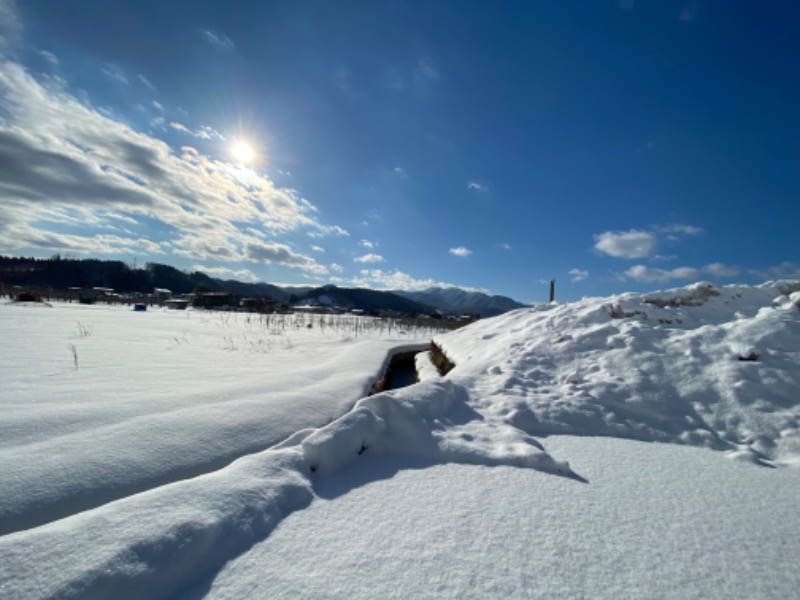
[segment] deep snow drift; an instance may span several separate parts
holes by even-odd
[[[695,445],[730,451],[736,458],[785,464],[800,461],[800,283],[783,281],[756,287],[701,284],[648,295],[627,294],[609,298],[589,298],[577,303],[516,311],[440,338],[442,346],[458,367],[449,375],[453,381],[468,388],[474,406],[488,419],[512,425],[533,435],[561,434],[600,435]]]
[[[180,362],[186,388],[141,374],[158,371],[163,348],[175,331],[157,335],[165,321],[129,347],[109,342],[104,351],[126,355],[114,368],[91,373],[93,402],[67,378],[85,369],[34,372],[5,349],[2,373],[14,394],[2,396],[3,474],[11,487],[0,487],[0,499],[13,529],[15,515],[36,514],[45,496],[49,513],[64,518],[0,537],[0,591],[5,598],[76,597],[265,596],[276,592],[310,596],[395,596],[393,568],[371,560],[368,585],[360,587],[364,554],[349,564],[349,576],[305,580],[311,564],[290,573],[269,594],[257,574],[276,553],[299,565],[291,553],[313,548],[316,557],[342,555],[340,528],[359,521],[377,527],[392,505],[407,493],[416,518],[394,527],[386,557],[428,578],[439,572],[439,584],[415,589],[418,596],[505,594],[533,597],[582,594],[609,598],[626,591],[650,597],[724,597],[732,591],[709,575],[723,569],[739,572],[742,566],[717,559],[702,564],[704,518],[715,519],[722,527],[709,550],[734,561],[759,563],[747,590],[776,597],[797,588],[800,578],[777,560],[784,555],[789,565],[800,559],[800,542],[778,534],[800,527],[794,499],[800,491],[798,469],[769,469],[800,463],[800,282],[775,282],[758,287],[697,285],[646,296],[634,294],[517,311],[434,338],[457,367],[441,380],[421,358],[421,384],[355,401],[370,378],[362,370],[342,385],[340,370],[370,361],[375,374],[376,339],[359,355],[359,346],[330,331],[330,343],[348,351],[322,365],[313,340],[289,361],[254,350],[247,359],[219,342],[196,345],[194,363]],[[75,497],[141,485],[142,456],[160,458],[168,475],[176,456],[228,457],[248,454],[215,472],[158,486],[109,503],[86,501],[91,510],[75,509]],[[421,538],[415,526],[432,518],[425,506],[442,503],[453,490],[486,498],[486,504],[455,502],[469,528],[449,538],[450,550],[427,539],[432,554],[408,540]],[[610,543],[618,562],[586,546],[581,551],[582,571],[531,574],[531,561],[546,563],[564,534],[566,547]],[[22,311],[50,334],[58,321],[42,321],[46,308],[1,307],[0,318],[19,354],[26,336],[13,328]],[[506,496],[524,513],[557,510],[552,519],[530,521],[507,511]],[[261,335],[239,323],[225,325],[224,339],[236,340]],[[304,523],[318,522],[318,513],[340,523],[328,539]],[[586,503],[603,505],[595,521],[556,519],[578,513]],[[671,573],[695,564],[695,580],[667,588]],[[655,512],[642,507],[643,491],[672,497]],[[618,440],[610,446],[578,434],[671,443],[657,446]],[[198,392],[205,385],[225,396],[227,412]],[[181,409],[137,447],[135,440],[173,411],[170,402]],[[768,496],[748,492],[729,505],[739,486],[771,487]],[[783,522],[765,538],[763,511],[776,514]],[[749,539],[760,541],[730,553],[726,544]],[[659,557],[636,561],[628,553],[649,550]],[[475,570],[484,556],[481,585],[469,584]],[[352,406],[349,412],[318,429],[321,415],[337,416]],[[651,583],[647,571],[659,566],[664,579]],[[716,511],[733,511],[742,521],[711,516]],[[503,536],[473,531],[483,523]],[[615,518],[629,516],[622,530],[612,528]],[[363,490],[370,502],[348,502]],[[641,513],[664,527],[639,523]],[[647,535],[648,544],[636,545],[637,531]],[[235,354],[220,370],[214,362]],[[28,465],[40,479],[24,477]],[[276,380],[275,395],[263,382]],[[125,452],[114,451],[117,435]],[[302,374],[299,363],[316,367]],[[294,393],[290,382],[304,382]]]

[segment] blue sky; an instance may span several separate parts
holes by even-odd
[[[507,295],[524,302],[546,302],[549,279],[556,278],[558,299],[672,287],[700,280],[755,283],[778,277],[800,278],[797,233],[800,222],[800,4],[792,2],[599,0],[567,2],[348,2],[271,2],[0,0],[0,252],[13,255],[96,257],[135,263],[157,262],[247,281],[416,289],[446,284]],[[246,163],[232,151],[237,141],[249,144],[255,156]]]

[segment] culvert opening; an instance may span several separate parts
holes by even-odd
[[[415,359],[416,355],[426,350],[413,350],[396,354],[391,358],[383,376],[375,383],[370,391],[370,395],[390,390],[402,388],[418,382],[418,375],[416,369]]]

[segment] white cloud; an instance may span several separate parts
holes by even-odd
[[[467,291],[480,291],[488,293],[488,290],[481,290],[473,288],[455,285],[431,279],[417,279],[408,274],[397,270],[389,272],[378,269],[362,269],[358,277],[350,279],[347,283],[356,287],[362,287],[386,290],[422,290],[434,287],[458,287]]]
[[[227,50],[231,49],[235,46],[228,36],[222,33],[213,31],[208,29],[206,30],[202,30],[202,33],[207,42],[220,49]]]
[[[363,247],[371,249],[376,248],[377,244],[365,239],[361,239],[363,240],[360,240],[359,245]]]
[[[631,259],[648,257],[655,249],[659,240],[653,232],[632,229],[626,232],[614,232],[610,231],[595,235],[595,250],[614,257]]]
[[[634,280],[642,282],[654,282],[665,283],[674,280],[690,280],[697,279],[701,276],[701,271],[697,269],[689,267],[681,267],[670,270],[666,270],[647,267],[643,265],[634,265],[625,272],[626,276]]]
[[[366,263],[380,263],[385,262],[385,258],[379,254],[369,253],[362,256],[355,258],[353,262]]]
[[[468,189],[476,191],[480,193],[487,193],[489,190],[488,185],[477,181],[471,181],[466,184]]]
[[[186,145],[177,154],[166,143],[132,129],[66,93],[57,80],[48,79],[46,86],[39,83],[21,66],[9,61],[0,63],[0,94],[3,98],[4,118],[0,125],[0,251],[71,248],[74,252],[103,253],[128,253],[144,244],[150,253],[168,250],[194,259],[219,261],[268,260],[318,273],[327,269],[285,247],[272,246],[272,254],[257,252],[252,243],[258,240],[248,231],[257,230],[273,237],[302,229],[343,235],[348,233],[338,226],[319,223],[315,217],[315,207],[292,189],[276,187],[269,178],[253,170],[217,161]],[[106,236],[104,230],[112,213],[127,215],[135,224],[142,216],[160,224],[155,228],[169,233],[171,242],[141,241],[144,231],[132,231],[130,238]],[[83,234],[63,234],[64,226],[83,227]],[[90,236],[85,233],[87,225],[95,229]]]
[[[325,251],[326,250],[322,247],[317,245],[314,245],[310,246],[311,250],[316,251],[314,252],[324,253]]]
[[[298,268],[316,274],[325,274],[328,272],[327,268],[316,262],[313,258],[295,253],[290,247],[284,244],[274,243],[266,243],[253,241],[249,243],[245,246],[245,257],[255,262],[260,262],[280,265],[292,268]]]
[[[648,230],[608,231],[595,235],[595,250],[613,257],[629,259],[646,258],[651,258],[655,260],[671,260],[675,257],[667,256],[652,256],[655,250],[662,241],[677,242],[683,237],[703,235],[704,230],[698,227],[684,224],[670,224],[665,226],[654,226]],[[659,236],[664,236],[663,241]]]
[[[456,256],[463,257],[469,257],[473,252],[465,247],[461,246],[460,247],[450,248],[448,252]]]
[[[340,273],[344,270],[342,266],[336,263],[332,263],[329,267],[329,268],[331,272]]]
[[[152,102],[153,107],[160,111],[163,111],[164,109],[163,105],[161,105],[158,101],[154,100]]]
[[[231,269],[224,267],[209,267],[198,264],[192,266],[193,270],[202,272],[210,276],[222,279],[234,279],[240,281],[258,281],[259,278],[251,271],[247,269]]]
[[[569,275],[571,276],[571,281],[574,283],[580,282],[588,277],[589,273],[588,271],[579,269],[578,268],[574,268],[569,271]]]

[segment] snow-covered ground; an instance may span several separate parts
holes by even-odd
[[[425,342],[425,332],[380,331],[367,327],[276,327],[239,314],[147,312],[72,306],[0,306],[2,396],[0,400],[0,596],[5,598],[310,597],[421,597],[662,598],[795,597],[800,586],[800,509],[800,283],[782,281],[757,287],[697,285],[644,296],[634,294],[519,310],[434,338],[457,367],[441,380],[420,355],[421,384],[360,400],[391,349]]]

